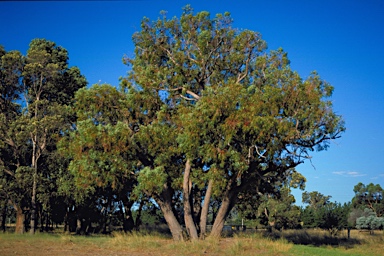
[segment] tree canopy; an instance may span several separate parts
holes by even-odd
[[[330,140],[338,138],[344,130],[343,119],[332,111],[332,104],[329,99],[334,88],[321,79],[317,73],[312,73],[306,80],[290,69],[287,54],[281,49],[267,52],[265,42],[257,32],[233,28],[230,13],[219,14],[212,18],[208,12],[194,13],[191,7],[186,6],[180,18],[168,19],[165,14],[157,20],[143,19],[140,31],[134,34],[135,56],[124,60],[130,67],[129,75],[122,81],[122,90],[115,103],[106,109],[117,115],[114,122],[109,122],[110,112],[98,111],[78,121],[78,130],[74,132],[80,136],[82,129],[95,129],[84,134],[95,134],[92,140],[97,139],[105,145],[97,150],[104,154],[118,145],[122,150],[113,155],[124,155],[121,167],[110,158],[106,157],[107,163],[98,161],[98,167],[104,168],[100,172],[79,166],[93,166],[94,159],[104,159],[102,155],[92,154],[80,156],[85,165],[71,164],[72,171],[85,175],[98,175],[105,170],[132,173],[137,177],[136,194],[142,193],[154,199],[161,209],[175,240],[182,239],[182,229],[180,223],[184,221],[190,239],[197,239],[199,231],[203,230],[210,199],[218,200],[220,206],[210,236],[219,236],[227,216],[240,197],[260,193],[270,193],[292,177],[295,167],[310,157],[310,151],[327,149]],[[126,134],[120,139],[123,146],[116,143],[110,148],[103,138],[107,138],[110,129]],[[73,139],[70,145],[76,145],[78,153],[98,148],[100,143],[94,144]],[[87,104],[83,113],[90,113],[95,104]],[[182,210],[184,219],[180,219],[175,212]],[[109,175],[101,175],[102,180]]]
[[[55,169],[50,170],[46,168],[53,163],[46,162],[54,152],[60,133],[70,127],[70,115],[69,106],[73,99],[75,91],[86,85],[86,81],[77,67],[68,67],[68,52],[63,48],[50,41],[43,39],[33,39],[25,57],[18,51],[6,52],[1,48],[1,114],[0,128],[3,132],[0,136],[1,145],[1,156],[3,184],[2,185],[5,196],[12,204],[18,214],[18,219],[16,227],[17,232],[22,233],[24,229],[24,213],[30,208],[30,221],[31,233],[35,233],[35,227],[37,204],[40,203],[41,207],[46,206],[49,196],[44,196],[44,193],[50,193],[49,187],[41,187],[38,183],[54,183]],[[39,192],[40,202],[36,199]]]
[[[384,213],[384,210],[383,189],[379,184],[375,184],[371,183],[367,185],[366,185],[361,182],[360,182],[356,185],[355,185],[353,190],[355,194],[354,198],[352,199],[353,207],[363,209],[367,208],[372,210],[378,217],[382,217]]]

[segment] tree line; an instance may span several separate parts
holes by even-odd
[[[38,226],[43,229],[53,222],[64,223],[65,230],[75,229],[84,232],[92,228],[92,223],[97,223],[100,231],[107,231],[111,213],[119,217],[124,229],[129,230],[139,226],[142,214],[159,210],[174,239],[178,240],[220,236],[226,219],[233,209],[243,208],[244,212],[257,206],[271,225],[278,224],[273,216],[282,211],[275,202],[284,197],[291,201],[290,188],[304,187],[305,178],[294,168],[311,157],[311,152],[327,149],[330,141],[338,138],[345,129],[343,119],[332,110],[331,96],[334,88],[313,71],[305,80],[290,68],[287,54],[282,49],[267,51],[266,43],[257,32],[232,28],[233,21],[229,13],[219,14],[212,18],[208,12],[195,13],[190,6],[186,6],[180,17],[168,18],[164,12],[158,20],[142,19],[140,30],[132,36],[136,54],[123,59],[129,70],[118,88],[105,84],[96,84],[88,88],[86,79],[77,67],[69,67],[68,51],[45,39],[33,39],[25,57],[18,51],[7,51],[0,47],[1,64],[0,183],[2,221],[10,209],[16,212],[16,232],[23,233],[27,227],[33,234]],[[207,232],[208,216],[213,224],[211,232]]]
[[[323,194],[317,191],[308,192],[306,191],[302,193],[302,198],[303,206],[297,206],[296,200],[288,187],[283,188],[279,194],[267,195],[257,203],[253,202],[246,202],[237,205],[228,220],[228,223],[237,225],[244,224],[252,228],[266,228],[270,230],[295,229],[311,229],[315,228],[328,230],[331,236],[336,236],[340,230],[355,228],[361,230],[367,230],[372,232],[376,229],[383,229],[384,225],[383,210],[384,202],[382,198],[383,190],[380,185],[371,183],[366,185],[360,182],[353,188],[355,195],[352,200],[343,204],[336,202],[331,202],[331,196]]]

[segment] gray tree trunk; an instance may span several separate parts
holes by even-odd
[[[217,214],[213,225],[212,230],[209,236],[211,237],[218,238],[220,237],[225,223],[225,221],[229,213],[232,209],[233,207],[236,203],[236,199],[237,193],[231,192],[232,191],[227,191],[223,197],[221,205]]]
[[[161,209],[165,219],[171,232],[172,236],[175,241],[182,241],[184,240],[183,236],[183,232],[182,228],[174,214],[172,210],[172,207],[170,203],[168,202],[158,202],[159,205]]]
[[[183,192],[184,214],[184,218],[187,231],[188,234],[191,240],[197,240],[198,238],[197,230],[194,221],[192,214],[192,210],[190,198],[191,189],[190,174],[191,169],[190,160],[188,159],[185,166],[183,181]]]
[[[173,192],[171,188],[170,189],[169,184],[164,184],[164,188],[162,192],[160,198],[157,194],[154,198],[158,205],[159,205],[162,212],[169,228],[173,238],[176,241],[182,241],[184,240],[183,235],[183,230],[176,217],[172,209],[172,200]]]
[[[205,238],[206,234],[207,225],[208,217],[209,205],[212,192],[213,182],[213,180],[210,180],[208,184],[207,190],[204,199],[204,201],[201,213],[200,222],[200,238],[203,239]]]
[[[31,211],[30,230],[30,234],[34,234],[35,233],[36,223],[36,199],[37,181],[37,165],[34,166],[33,181],[32,191],[31,206]]]

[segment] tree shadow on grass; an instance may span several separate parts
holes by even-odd
[[[306,230],[290,230],[281,232],[279,231],[266,232],[262,235],[271,239],[285,239],[293,244],[318,246],[324,246],[326,245],[336,247],[352,248],[356,245],[361,245],[361,240],[354,238],[349,238],[342,236],[332,236],[328,234],[324,231],[312,231],[310,232]]]

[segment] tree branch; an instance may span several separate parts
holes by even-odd
[[[189,90],[185,91],[197,100],[201,99],[200,98],[200,96],[193,92]]]

